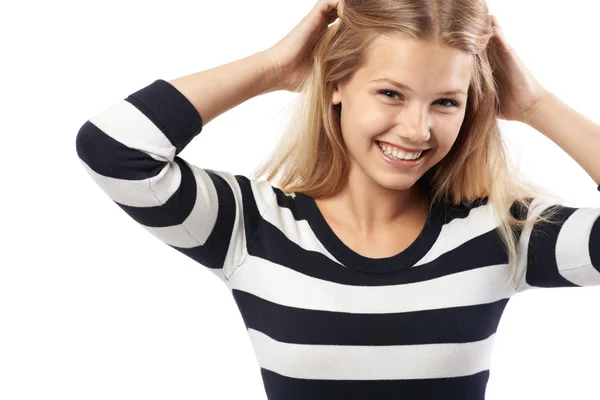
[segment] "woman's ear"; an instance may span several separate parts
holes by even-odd
[[[340,90],[338,84],[335,84],[333,93],[332,98],[332,104],[335,105],[336,105],[341,103],[341,95]]]

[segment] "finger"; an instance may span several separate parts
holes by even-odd
[[[498,17],[491,16],[494,35],[494,40],[500,48],[504,51],[511,52],[511,46],[509,45],[507,40],[497,18]]]
[[[330,15],[336,18],[341,18],[343,13],[343,0],[319,0],[316,6],[321,13],[325,15]]]

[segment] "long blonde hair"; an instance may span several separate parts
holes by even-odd
[[[497,123],[499,102],[491,67],[485,50],[492,35],[492,26],[487,6],[483,0],[345,0],[343,21],[338,20],[327,29],[314,46],[311,60],[312,68],[300,92],[293,118],[268,159],[252,173],[255,179],[265,178],[286,193],[299,192],[315,198],[332,196],[343,188],[347,180],[350,161],[342,138],[339,105],[334,106],[331,101],[335,83],[349,79],[364,63],[367,49],[378,35],[403,35],[420,40],[433,40],[450,48],[471,54],[474,60],[464,121],[455,143],[449,153],[418,181],[427,185],[431,203],[444,202],[454,205],[468,205],[486,196],[499,222],[499,232],[509,256],[509,280],[513,279],[516,268],[517,254],[516,233],[524,227],[542,220],[550,222],[551,212],[524,219],[530,210],[530,201],[535,198],[553,201],[558,197],[542,188],[521,179],[510,160]],[[519,210],[517,219],[510,211],[512,205]]]

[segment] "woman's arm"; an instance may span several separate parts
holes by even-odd
[[[239,60],[210,69],[168,81],[192,103],[201,116],[204,126],[210,121],[228,110],[256,96],[273,91],[278,90],[279,78],[266,51],[261,51]]]
[[[552,93],[548,92],[546,96],[537,104],[534,110],[526,115],[526,123],[550,139],[571,156],[590,176],[596,184],[600,185],[600,126],[568,106]]]

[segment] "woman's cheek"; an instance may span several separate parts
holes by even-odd
[[[369,109],[365,109],[358,114],[358,118],[360,119],[359,123],[362,129],[367,132],[376,132],[381,133],[381,131],[387,129],[384,127],[389,126],[389,124],[392,120],[390,117],[389,113],[386,113],[377,108],[373,108]]]

